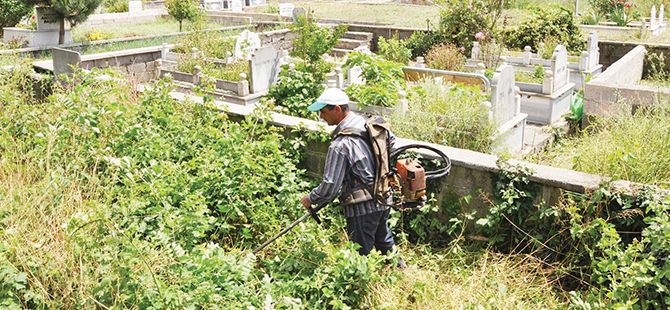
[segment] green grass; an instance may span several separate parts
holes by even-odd
[[[439,14],[440,10],[437,6],[401,4],[396,3],[390,4],[373,4],[342,2],[294,2],[295,7],[301,7],[313,9],[316,18],[382,23],[400,27],[420,28],[425,29],[427,26],[427,19],[433,24],[437,24],[439,20]],[[263,7],[258,7],[257,12],[263,12]]]
[[[588,130],[574,136],[562,139],[556,144],[541,154],[532,154],[524,159],[535,163],[547,165],[647,184],[654,185],[664,188],[670,188],[670,120],[670,103],[666,100],[660,104],[637,112],[633,115],[624,115],[604,117],[598,119]],[[623,110],[631,109],[624,105]]]
[[[175,33],[179,32],[179,23],[173,19],[169,18],[160,18],[155,21],[131,25],[120,25],[98,26],[93,27],[87,26],[73,27],[72,34],[74,42],[86,42],[91,41],[92,37],[96,40],[115,39],[142,36]],[[230,25],[210,22],[198,28],[201,29],[222,28]],[[190,31],[195,29],[196,25],[184,20],[183,27],[183,31]]]

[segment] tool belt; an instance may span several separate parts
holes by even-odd
[[[365,185],[363,185],[353,189],[350,191],[340,195],[339,200],[342,206],[346,206],[373,200],[373,197],[370,192]]]

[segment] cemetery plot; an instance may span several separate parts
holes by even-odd
[[[617,24],[613,22],[601,22],[596,25],[578,25],[584,31],[590,32],[595,31],[604,34],[638,35],[642,38],[647,33],[654,35],[660,35],[666,28],[666,23],[664,19],[664,6],[662,3],[657,11],[655,4],[651,9],[649,18],[643,19],[645,22],[639,22],[637,21],[628,23],[626,26],[617,26]]]
[[[49,8],[39,7],[36,10],[37,29],[36,30],[13,27],[7,27],[3,28],[3,41],[6,43],[12,40],[19,40],[26,41],[30,47],[47,46],[57,45],[59,39],[60,21],[55,13],[53,13]],[[64,41],[65,44],[73,42],[72,36],[69,24],[66,23]]]
[[[574,83],[573,91],[578,91],[583,88],[586,80],[598,76],[602,71],[602,65],[598,63],[600,55],[598,45],[598,33],[594,31],[588,35],[586,51],[582,51],[578,61],[568,61],[569,77],[569,82]],[[530,47],[526,46],[520,56],[506,56],[506,63],[513,66],[517,69],[530,72],[537,70],[537,66],[542,66],[544,70],[550,69],[552,65],[552,59],[541,59],[544,52],[544,45],[542,42],[537,53],[533,53]],[[482,61],[493,62],[490,60],[484,59],[484,57],[495,57],[497,61],[497,56],[484,56],[481,51],[481,46],[479,42],[473,42],[472,57],[467,60],[466,68],[473,69]]]
[[[169,49],[164,49],[162,58],[156,75],[161,76],[169,74],[177,81],[185,83],[184,87],[189,89],[194,86],[201,85],[206,82],[212,81],[216,88],[215,94],[233,102],[246,105],[251,104],[259,100],[262,95],[266,94],[270,86],[276,79],[279,71],[280,59],[279,55],[272,46],[264,46],[249,54],[249,59],[228,57],[224,60],[204,57],[196,48],[187,55],[170,52]]]

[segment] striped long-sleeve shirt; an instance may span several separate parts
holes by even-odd
[[[313,204],[320,204],[331,201],[339,194],[348,192],[352,189],[363,185],[362,181],[372,185],[374,181],[374,154],[368,143],[357,137],[349,136],[341,136],[336,139],[338,132],[345,128],[365,129],[365,118],[350,112],[348,116],[340,122],[331,135],[332,142],[328,150],[325,166],[323,179],[319,186],[312,190],[308,197],[308,201]],[[372,200],[350,205],[344,207],[344,216],[349,217],[354,217],[388,209],[390,207],[377,204]],[[395,136],[390,133],[389,142],[392,146],[395,141]]]

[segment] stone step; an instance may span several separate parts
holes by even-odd
[[[342,38],[347,39],[360,40],[368,42],[371,42],[373,38],[373,33],[365,32],[346,32],[343,36]]]
[[[333,48],[332,52],[331,50],[331,55],[334,56],[338,57],[342,57],[352,52],[352,50],[347,49]]]
[[[363,46],[369,46],[369,44],[367,41],[351,39],[347,39],[341,38],[335,48],[352,50],[358,47]]]

